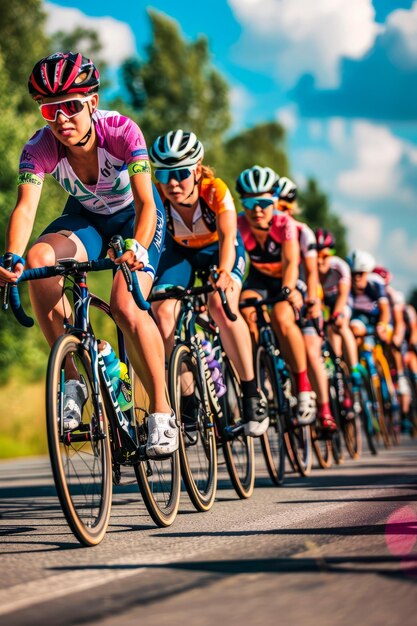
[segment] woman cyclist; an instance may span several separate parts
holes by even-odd
[[[196,270],[208,269],[210,265],[217,265],[219,276],[216,286],[225,291],[232,311],[237,315],[237,320],[232,322],[225,316],[218,293],[214,292],[209,297],[209,310],[219,328],[223,346],[238,371],[242,386],[244,431],[249,436],[261,436],[268,427],[269,422],[265,400],[257,389],[252,361],[251,340],[249,330],[238,309],[242,277],[245,270],[245,258],[243,244],[237,232],[237,218],[234,204],[230,191],[222,180],[215,177],[211,169],[202,163],[204,154],[203,146],[194,133],[180,130],[173,130],[157,138],[150,149],[150,157],[167,216],[167,235],[156,282],[156,289],[161,290],[175,284],[186,288],[193,284]],[[176,301],[168,299],[154,305],[154,310],[165,344],[166,351],[169,356],[173,350]]]
[[[241,172],[235,184],[245,212],[238,216],[238,226],[251,262],[250,270],[243,287],[242,299],[255,297],[259,299],[281,295],[283,300],[275,304],[271,311],[271,323],[280,341],[280,348],[295,377],[298,397],[298,422],[303,425],[311,423],[315,417],[315,402],[307,374],[306,351],[301,332],[296,322],[295,312],[299,312],[303,304],[303,297],[296,287],[299,273],[299,260],[300,252],[297,230],[294,221],[284,214],[277,212],[279,183],[279,176],[270,168],[256,165]],[[244,315],[255,339],[256,335],[255,310],[249,307],[244,310]]]
[[[351,372],[352,390],[357,391],[361,384],[361,376],[358,365],[358,350],[355,338],[349,325],[351,313],[348,302],[351,286],[351,273],[350,268],[346,261],[335,255],[336,242],[332,233],[325,229],[318,228],[315,232],[317,243],[319,276],[323,293],[324,304],[328,311],[330,324],[328,330],[330,341],[336,354],[340,356],[344,353]]]
[[[115,263],[126,262],[132,271],[136,271],[143,295],[147,297],[151,289],[162,246],[165,227],[165,216],[158,194],[153,192],[147,148],[141,130],[134,122],[118,113],[98,109],[99,73],[92,61],[77,53],[58,52],[41,60],[34,66],[28,82],[29,93],[39,106],[41,114],[48,124],[36,132],[24,147],[20,162],[17,202],[9,222],[6,241],[6,251],[13,254],[13,266],[10,273],[0,266],[0,281],[13,284],[23,271],[23,256],[32,231],[45,175],[50,173],[69,194],[63,213],[47,227],[27,253],[27,265],[31,268],[55,264],[59,258],[69,257],[82,261],[105,257],[111,235],[120,234],[127,240],[126,252]],[[137,308],[121,273],[117,272],[112,286],[111,310],[125,337],[129,361],[143,381],[150,398],[151,413],[149,417],[147,452],[150,457],[173,453],[178,448],[178,431],[175,418],[166,399],[165,391],[163,343],[155,323],[147,313]],[[43,333],[51,346],[62,332],[64,312],[69,310],[69,305],[62,293],[62,278],[41,279],[29,287],[32,306]],[[80,425],[83,404],[86,398],[85,385],[74,372],[66,372],[68,379],[65,386],[64,427],[72,431]]]

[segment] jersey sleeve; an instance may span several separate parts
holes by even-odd
[[[97,115],[97,124],[96,128],[99,132],[100,138],[102,142],[106,142],[112,152],[126,163],[128,170],[130,176],[141,173],[151,173],[149,158],[146,143],[142,132],[138,125],[128,117],[121,115],[115,111],[99,111],[94,114]]]
[[[300,230],[300,248],[303,258],[313,258],[317,257],[317,244],[316,239],[314,233],[311,228],[306,225],[302,222]]]
[[[231,193],[225,182],[219,178],[215,178],[211,183],[211,187],[209,193],[212,197],[212,203],[208,200],[210,205],[212,206],[216,213],[218,215],[226,211],[235,211],[235,205]]]
[[[51,173],[54,169],[58,161],[58,149],[52,133],[47,126],[36,132],[25,145],[20,156],[19,171],[17,182],[18,185],[25,184],[32,184],[38,186],[42,186],[46,173]]]

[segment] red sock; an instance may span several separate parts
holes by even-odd
[[[311,391],[311,386],[307,375],[307,371],[305,371],[296,373],[295,372],[296,384],[299,394],[301,392],[307,391]]]
[[[322,416],[326,416],[331,414],[331,411],[330,404],[327,402],[328,403],[318,404],[318,413],[320,417]]]

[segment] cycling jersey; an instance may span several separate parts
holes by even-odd
[[[302,222],[297,221],[292,218],[296,226],[299,240],[301,257],[304,258],[313,258],[317,257],[317,244],[315,235],[312,229],[306,224]]]
[[[360,293],[355,294],[353,290],[351,292],[348,303],[352,309],[352,318],[360,318],[364,317],[370,324],[375,324],[378,320],[380,311],[379,304],[382,302],[387,302],[387,298],[384,285],[382,283],[375,281],[368,281],[364,291]]]
[[[342,284],[351,285],[351,273],[349,265],[342,259],[336,256],[329,257],[330,265],[329,270],[321,280],[322,291],[324,299],[324,303],[328,306],[333,307],[339,294],[339,285]]]
[[[150,167],[146,145],[142,132],[132,120],[114,111],[97,110],[93,114],[92,119],[96,130],[99,171],[97,183],[92,185],[81,182],[73,170],[67,158],[65,146],[54,136],[49,126],[44,127],[36,132],[23,148],[20,161],[18,184],[33,184],[41,186],[46,173],[51,174],[68,193],[73,196],[89,211],[108,215],[126,208],[132,203],[133,199],[129,177],[135,173],[150,172]]]
[[[244,213],[238,214],[238,229],[241,234],[245,248],[250,258],[251,265],[254,269],[263,274],[271,277],[278,278],[282,278],[282,243],[286,241],[297,240],[297,231],[294,220],[285,214],[276,212],[278,213],[274,213],[270,224],[270,228],[265,243],[262,245],[258,242]]]
[[[225,183],[220,178],[203,178],[199,184],[199,194],[198,203],[194,211],[191,229],[187,226],[179,213],[165,196],[160,185],[157,186],[165,208],[167,220],[167,230],[179,245],[192,248],[203,248],[218,241],[217,222],[217,216],[226,211],[235,211],[235,205],[230,191]]]

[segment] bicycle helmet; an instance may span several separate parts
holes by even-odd
[[[375,260],[373,256],[369,253],[365,251],[359,250],[354,250],[347,259],[353,273],[358,272],[372,272],[375,266]]]
[[[263,167],[256,165],[251,168],[246,169],[242,171],[236,180],[236,189],[239,195],[250,194],[256,194],[269,192],[273,193],[278,188],[279,178],[278,174],[271,167]]]
[[[295,183],[286,177],[282,177],[279,182],[280,184],[279,195],[279,199],[288,202],[292,202],[296,200],[297,196],[297,187]]]
[[[58,52],[42,59],[36,63],[28,80],[28,89],[31,96],[35,99],[46,97],[64,96],[73,93],[81,93],[85,94],[94,93],[98,91],[100,83],[100,76],[98,71],[93,62],[79,53],[66,52],[68,53]]]
[[[387,286],[392,280],[392,275],[390,271],[388,269],[381,266],[377,266],[373,268],[373,273],[378,274],[384,281]]]
[[[164,135],[158,136],[149,150],[149,154],[152,165],[157,168],[164,169],[171,169],[195,165],[204,158],[204,149],[202,144],[193,132],[186,132],[179,129],[170,131]]]
[[[319,251],[327,248],[334,249],[336,244],[335,238],[331,232],[325,229],[318,228],[314,230],[317,242],[317,248]]]

